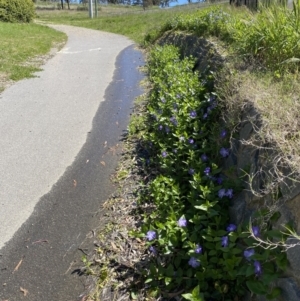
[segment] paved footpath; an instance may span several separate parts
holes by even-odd
[[[126,129],[133,99],[141,93],[138,82],[143,78],[137,68],[143,64],[142,55],[126,37],[98,31],[61,25],[52,26],[68,34],[68,41],[64,48],[45,64],[42,71],[37,73],[37,77],[18,82],[0,94],[0,288],[0,300],[61,301],[81,300],[86,287],[79,270],[82,265],[80,261],[84,245],[92,244],[93,239],[91,234],[101,221],[101,204],[113,190],[109,177],[116,165],[120,138]]]

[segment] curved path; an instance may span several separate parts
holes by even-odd
[[[68,34],[68,41],[64,48],[48,61],[36,78],[21,81],[4,91],[0,96],[0,256],[0,300],[60,301],[81,300],[80,294],[85,290],[84,283],[74,271],[82,265],[80,261],[84,244],[93,243],[85,237],[99,224],[101,203],[113,191],[108,177],[116,166],[119,140],[127,126],[132,100],[141,93],[138,84],[142,77],[137,68],[143,64],[142,54],[135,49],[131,41],[122,36],[86,29],[67,26],[52,26]]]

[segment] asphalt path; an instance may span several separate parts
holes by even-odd
[[[0,282],[0,300],[61,301],[81,300],[87,290],[85,279],[80,277],[81,257],[86,250],[92,249],[94,229],[104,222],[101,204],[114,189],[109,178],[116,166],[120,150],[120,141],[125,132],[134,98],[142,93],[139,83],[143,75],[137,70],[143,63],[143,57],[130,40],[122,36],[77,27],[54,25],[55,28],[68,34],[68,41],[64,48],[45,64],[42,71],[37,73],[35,78],[18,82],[0,94]]]

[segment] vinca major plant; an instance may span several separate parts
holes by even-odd
[[[139,237],[143,237],[146,243],[151,263],[145,273],[145,282],[150,288],[151,294],[155,295],[172,296],[181,295],[187,300],[216,300],[229,301],[240,300],[249,291],[255,294],[266,295],[269,300],[280,295],[280,289],[273,285],[287,263],[286,254],[279,249],[264,249],[256,244],[255,236],[264,239],[281,238],[282,234],[272,229],[272,225],[265,225],[262,229],[260,224],[237,225],[230,222],[228,210],[230,202],[242,188],[241,181],[228,177],[222,168],[224,161],[230,155],[229,130],[221,126],[220,118],[221,104],[214,92],[213,74],[207,70],[201,74],[193,70],[196,61],[191,57],[180,59],[179,51],[174,45],[154,48],[149,55],[148,64],[149,78],[152,86],[147,107],[147,129],[143,142],[148,156],[145,160],[145,166],[155,174],[141,194],[140,203],[149,204],[152,209],[144,213],[141,233],[136,233]]]

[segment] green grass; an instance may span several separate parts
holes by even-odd
[[[32,76],[33,72],[38,70],[39,61],[37,57],[47,54],[54,45],[64,42],[66,38],[65,34],[54,30],[47,27],[35,24],[13,24],[0,22],[0,89],[3,90],[3,83],[1,86],[1,82],[5,82],[9,80],[18,80]]]
[[[99,30],[120,34],[127,36],[134,41],[140,44],[143,44],[145,35],[150,31],[157,30],[167,21],[179,15],[188,13],[198,8],[207,6],[209,4],[195,4],[167,9],[150,8],[144,11],[140,7],[112,6],[114,5],[104,6],[100,6],[101,10],[99,14],[98,18],[90,19],[87,11],[61,10],[45,11],[47,10],[38,10],[37,13],[39,19],[44,21],[84,27]]]

